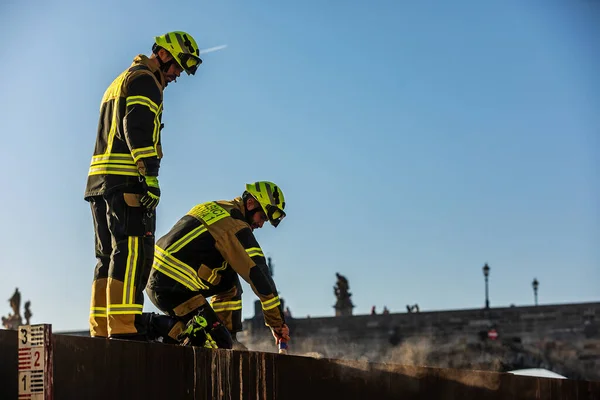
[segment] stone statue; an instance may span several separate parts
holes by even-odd
[[[18,329],[18,325],[22,325],[22,318],[20,314],[21,295],[17,287],[14,293],[10,299],[8,300],[12,309],[13,313],[8,315],[7,317],[2,317],[2,323],[3,327],[10,330],[14,330]],[[28,325],[29,323],[29,319],[32,315],[29,309],[30,301],[25,303],[25,314]]]
[[[20,317],[20,312],[19,312],[21,300],[21,295],[17,287],[12,297],[8,300],[13,311],[14,316],[15,315],[19,315]]]
[[[32,315],[32,313],[30,309],[30,301],[26,301],[24,309],[25,308],[24,316],[26,320],[26,325],[29,325],[30,323],[30,319]]]
[[[16,330],[22,322],[19,310],[20,308],[21,296],[17,287],[14,293],[10,299],[8,300],[13,312],[6,317],[2,317],[2,322],[3,326],[7,329]]]
[[[337,299],[336,303],[334,307],[336,311],[336,316],[347,316],[352,315],[352,310],[354,306],[350,298],[352,295],[349,291],[349,287],[348,280],[342,275],[336,272],[337,282],[334,288],[334,293]]]

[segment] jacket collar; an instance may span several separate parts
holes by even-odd
[[[150,58],[142,54],[140,54],[135,57],[131,66],[140,65],[140,64],[146,66],[153,74],[157,79],[162,88],[164,89],[166,85],[166,79],[164,74],[160,68],[154,64],[156,63],[150,61]]]
[[[246,216],[246,211],[242,197],[237,197],[231,201],[235,208],[239,210],[245,218]]]

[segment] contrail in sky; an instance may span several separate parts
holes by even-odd
[[[218,45],[220,46],[210,47],[212,48],[202,49],[200,50],[200,54],[204,54],[216,51],[223,49],[227,47],[227,45]]]

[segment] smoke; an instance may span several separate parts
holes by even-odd
[[[288,354],[319,359],[332,359],[332,362],[348,366],[347,373],[353,374],[362,369],[366,371],[372,368],[387,370],[391,372],[407,376],[420,376],[425,371],[411,367],[426,367],[449,368],[437,372],[440,378],[455,381],[465,385],[486,388],[490,390],[496,390],[499,383],[497,375],[489,374],[474,374],[469,370],[474,369],[491,370],[488,368],[470,368],[474,365],[487,364],[488,367],[492,364],[492,370],[499,371],[502,363],[498,358],[481,352],[467,351],[467,345],[458,341],[440,343],[426,337],[414,337],[406,339],[394,347],[383,341],[378,345],[373,340],[352,342],[330,336],[328,337],[304,337],[290,342]],[[250,351],[256,351],[276,353],[277,349],[272,338],[267,335],[259,337],[249,335],[244,343]],[[380,363],[369,367],[368,362]],[[473,354],[477,354],[477,359],[473,359]]]
[[[584,366],[579,360],[578,355],[583,350],[570,341],[556,341],[522,340],[517,337],[493,341],[471,336],[439,336],[427,335],[398,337],[393,341],[385,332],[372,332],[368,335],[340,335],[336,332],[325,334],[321,333],[311,336],[293,335],[289,345],[288,354],[308,357],[355,361],[365,361],[386,364],[439,368],[461,370],[476,370],[500,372],[526,368],[542,368],[550,370],[573,379],[579,378],[584,379],[597,378],[598,372]],[[278,349],[269,331],[264,330],[238,337],[251,351],[277,353]]]
[[[388,351],[383,353],[381,357],[381,361],[390,363],[406,365],[420,366],[424,366],[428,364],[429,355],[432,351],[432,345],[430,340],[426,338],[413,338],[405,341],[398,346],[392,348]]]
[[[493,341],[464,336],[407,336],[391,341],[387,335],[382,332],[373,332],[368,335],[341,337],[338,333],[294,336],[289,344],[288,354],[307,357],[354,361],[365,361],[395,366],[431,367],[452,370],[443,372],[447,379],[456,380],[468,385],[492,388],[498,383],[488,375],[477,374],[466,377],[462,373],[468,370],[500,372],[526,368],[542,368],[550,370],[573,379],[598,379],[598,368],[584,367],[578,357],[582,350],[571,340],[549,340],[545,341],[510,338]],[[237,337],[252,351],[277,353],[278,350],[269,330]]]
[[[329,358],[347,360],[372,361],[380,358],[382,350],[379,346],[374,346],[370,343],[353,342],[331,336],[315,336],[313,337],[293,337],[289,345],[288,354],[317,358]],[[246,334],[243,332],[238,333],[238,339],[247,346],[249,351],[255,351],[277,353],[278,351],[274,340],[267,330],[263,334]]]
[[[507,362],[501,354],[484,351],[477,346],[456,340],[442,342],[426,337],[413,337],[407,338],[397,345],[393,346],[384,341],[340,339],[332,336],[324,337],[313,337],[293,338],[289,345],[288,354],[317,358],[327,358],[345,360],[365,361],[413,366],[423,366],[443,368],[478,369],[501,371],[503,365]],[[278,350],[272,337],[268,333],[264,335],[250,335],[238,338],[252,351],[277,353]]]

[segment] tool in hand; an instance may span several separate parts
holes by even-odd
[[[279,354],[287,354],[288,346],[286,342],[281,341],[280,340],[278,344]]]

